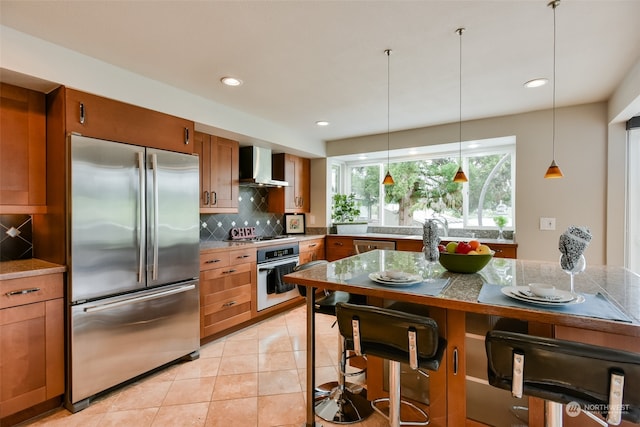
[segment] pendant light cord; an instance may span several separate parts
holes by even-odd
[[[461,153],[462,149],[462,34],[465,29],[463,28],[459,28],[455,31],[459,34],[459,97],[459,166],[462,167],[462,157]]]
[[[387,55],[388,68],[387,71],[387,144],[388,148],[387,170],[389,173],[390,167],[390,56],[392,50],[388,49],[384,51]]]
[[[555,144],[556,122],[556,109],[555,105],[556,101],[556,8],[559,4],[559,0],[554,0],[551,4],[553,11],[553,77],[552,94],[553,98],[552,109],[552,159],[555,163]]]

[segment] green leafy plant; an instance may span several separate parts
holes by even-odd
[[[499,229],[503,229],[506,225],[508,221],[508,219],[504,216],[497,216],[493,218],[496,225],[497,225]]]
[[[355,199],[355,194],[352,193],[348,195],[344,194],[335,194],[333,197],[332,213],[331,218],[334,223],[345,223],[354,222],[359,217],[360,211],[357,201]]]

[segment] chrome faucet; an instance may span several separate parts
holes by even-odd
[[[443,236],[441,237],[448,237],[449,229],[448,222],[446,218],[442,217],[433,217],[429,219],[435,222],[440,226],[442,227],[443,231]]]

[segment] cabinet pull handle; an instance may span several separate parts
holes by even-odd
[[[246,254],[244,255],[237,256],[238,259],[242,259],[250,257],[251,256]]]
[[[20,295],[32,293],[40,291],[40,288],[28,288],[30,289],[26,289],[11,291],[6,293],[5,295],[8,296]]]
[[[189,128],[184,127],[184,141],[185,145],[188,145],[190,141],[189,134]]]
[[[209,205],[210,199],[209,191],[205,191],[204,194],[205,198],[204,205]]]
[[[85,108],[84,103],[81,102],[79,105],[79,118],[80,124],[84,124],[85,122]]]
[[[225,303],[221,306],[224,307],[228,307],[232,306],[236,304],[236,301],[230,301]]]
[[[211,192],[211,193],[213,196],[213,200],[212,205],[216,205],[217,203],[217,192]]]
[[[222,261],[219,259],[211,259],[213,260],[209,260],[205,261],[205,265],[206,264],[216,263]]]
[[[456,346],[453,351],[453,374],[456,375],[457,375],[458,371],[458,349]]]
[[[309,244],[308,246],[309,248],[313,248],[313,247],[317,246],[317,243],[312,243],[314,244]]]
[[[236,269],[231,269],[229,270],[223,271],[223,274],[228,274],[233,273],[237,271]]]
[[[333,243],[337,246],[343,246],[343,242],[335,242]]]

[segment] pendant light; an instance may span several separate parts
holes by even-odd
[[[556,20],[555,11],[561,0],[553,0],[547,4],[553,9],[554,22],[553,45],[553,91],[552,120],[552,161],[544,176],[545,179],[562,178],[563,174],[560,169],[555,160],[555,114],[556,116],[555,105],[556,79]]]
[[[465,28],[459,28],[455,31],[460,37],[460,47],[459,51],[460,55],[459,66],[460,66],[459,77],[459,167],[454,177],[453,182],[461,183],[469,181],[468,180],[462,168],[462,103],[462,34],[465,30]]]
[[[390,56],[392,52],[390,49],[386,49],[384,52],[387,56],[387,61],[388,65],[387,70],[387,172],[382,182],[383,185],[394,185],[395,183],[390,173],[390,162],[389,158],[390,154]]]

